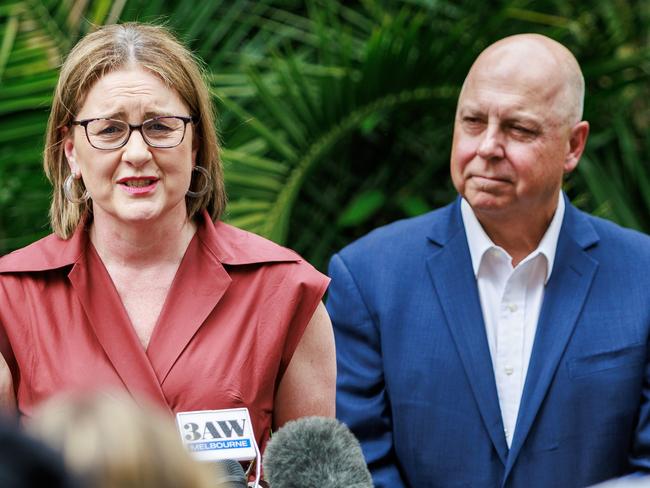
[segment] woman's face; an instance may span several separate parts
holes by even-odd
[[[188,123],[182,143],[173,148],[157,148],[149,146],[144,140],[141,132],[134,129],[125,145],[117,149],[106,150],[93,147],[86,136],[84,127],[77,125],[72,126],[64,140],[64,151],[73,174],[80,175],[93,202],[93,213],[96,221],[103,219],[116,224],[153,222],[172,215],[186,216],[185,193],[189,188],[196,155],[193,125]],[[76,116],[76,120],[107,118],[126,122],[132,125],[140,125],[146,120],[160,116],[190,116],[189,110],[175,91],[170,89],[155,75],[139,67],[110,72],[98,80],[92,87]],[[110,137],[115,128],[107,124],[102,130],[103,137]]]

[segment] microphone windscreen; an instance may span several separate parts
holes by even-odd
[[[345,425],[333,418],[317,417],[307,417],[287,422],[283,427],[273,434],[265,450],[263,465],[266,479],[272,488],[373,488],[372,479],[367,467],[359,442]]]
[[[241,465],[237,460],[227,459],[216,463],[217,467],[219,468],[217,488],[247,488],[247,479],[244,471]]]

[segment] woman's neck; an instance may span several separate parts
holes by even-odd
[[[174,262],[180,262],[190,242],[196,231],[196,224],[188,218],[183,207],[182,212],[172,211],[153,222],[123,222],[104,214],[100,211],[94,214],[90,230],[90,239],[99,255],[106,265],[110,264],[120,266],[141,268],[154,266]]]

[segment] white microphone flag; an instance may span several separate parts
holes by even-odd
[[[195,459],[202,461],[219,461],[229,459],[240,461],[250,461],[256,458],[256,445],[249,413],[247,408],[236,408],[232,409],[178,412],[176,416],[178,426],[182,440]]]

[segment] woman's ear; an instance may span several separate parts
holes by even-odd
[[[193,168],[196,164],[196,157],[198,152],[199,146],[199,138],[194,126],[193,125],[192,138],[192,166]]]
[[[81,176],[81,172],[79,166],[76,161],[76,153],[74,143],[73,132],[67,127],[63,127],[61,131],[63,138],[62,142],[65,156],[71,172],[73,177],[78,178]]]

